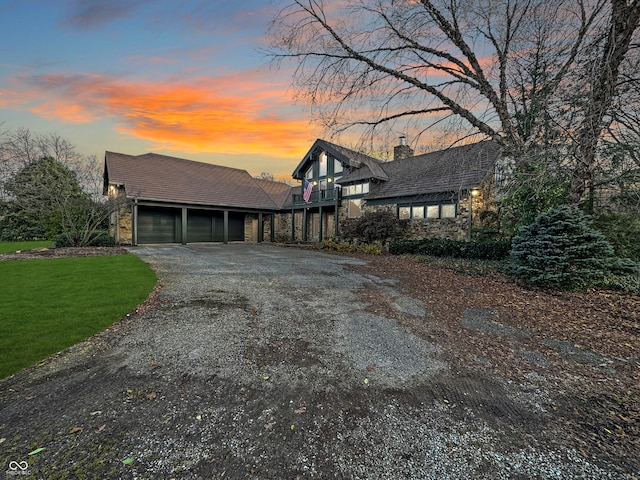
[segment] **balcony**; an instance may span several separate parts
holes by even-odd
[[[295,207],[307,206],[336,205],[340,198],[340,188],[331,188],[333,189],[321,190],[314,190],[311,195],[309,203],[305,202],[302,194],[293,194],[293,203]]]

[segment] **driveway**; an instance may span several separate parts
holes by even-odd
[[[368,479],[517,479],[630,478],[614,468],[588,462],[578,451],[567,450],[544,428],[550,404],[544,391],[463,369],[440,347],[364,304],[362,292],[375,289],[392,299],[391,308],[428,323],[430,314],[422,303],[406,295],[395,281],[358,273],[350,267],[366,260],[269,245],[233,244],[146,247],[131,248],[158,273],[161,286],[153,307],[142,308],[108,330],[0,383],[0,476],[45,479],[91,478],[264,479],[329,478]]]

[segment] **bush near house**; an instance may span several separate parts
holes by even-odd
[[[403,254],[424,255],[440,257],[493,260],[500,260],[508,257],[511,247],[511,242],[508,240],[498,240],[460,241],[445,239],[423,239],[419,240],[397,240],[391,243],[389,250],[391,254],[399,255]]]
[[[340,227],[341,237],[350,240],[355,240],[371,244],[378,242],[383,243],[401,236],[404,230],[405,223],[397,218],[395,214],[389,211],[372,211],[364,213],[360,218],[351,218],[345,219],[341,222]]]
[[[518,235],[513,238],[510,256],[511,262],[506,271],[531,285],[564,289],[580,289],[592,286],[617,287],[632,290],[637,286],[638,265],[634,262],[616,257],[612,245],[608,242],[603,234],[594,228],[591,219],[579,210],[568,206],[561,206],[538,216],[531,225],[520,228]]]

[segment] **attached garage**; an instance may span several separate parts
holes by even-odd
[[[112,152],[105,153],[104,192],[118,204],[111,221],[111,230],[118,233],[118,242],[138,244],[216,242],[244,241],[253,238],[263,242],[264,234],[263,215],[273,218],[274,213],[282,211],[292,192],[291,186],[278,182],[255,179],[243,170],[154,154],[146,154],[135,156]],[[258,227],[263,231],[253,234],[253,219],[258,219]]]

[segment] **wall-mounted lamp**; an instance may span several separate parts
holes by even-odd
[[[474,197],[479,195],[480,194],[480,190],[476,189],[472,189],[470,193],[471,193],[472,197],[473,195]]]
[[[331,178],[327,178],[327,182],[330,183],[334,180]]]
[[[317,180],[314,180],[313,183],[314,186],[318,184]]]

